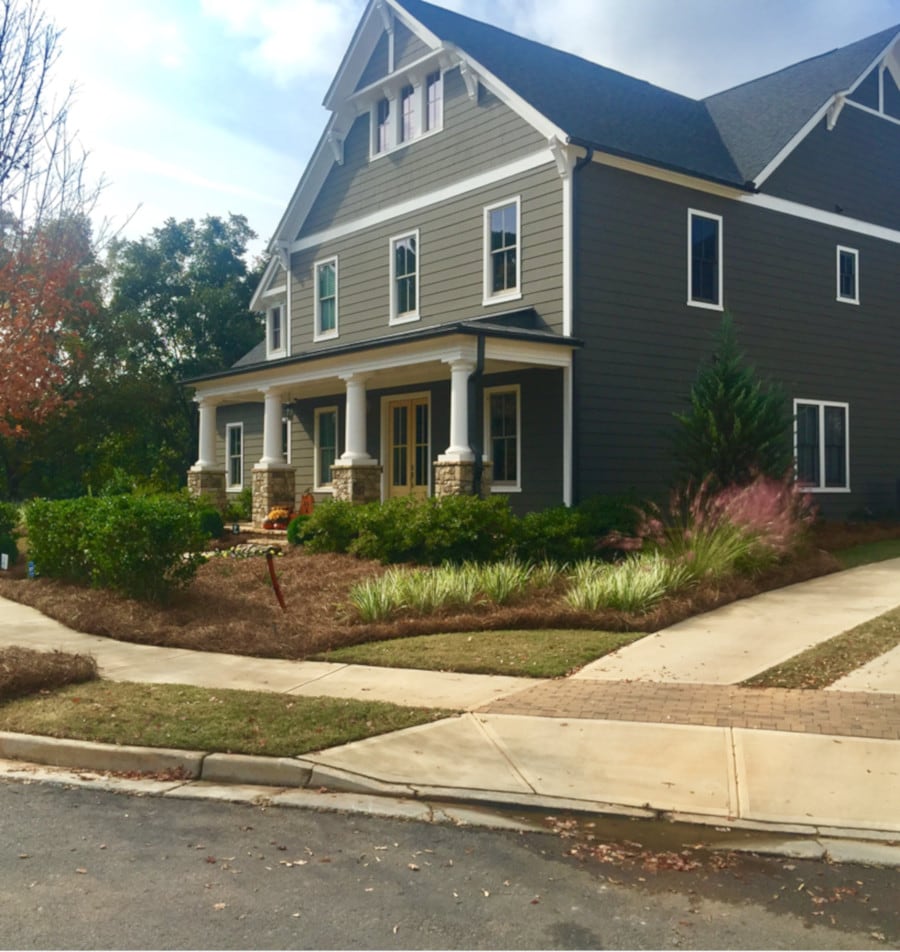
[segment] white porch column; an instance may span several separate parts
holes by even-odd
[[[216,467],[217,463],[216,456],[216,404],[208,398],[197,398],[199,414],[199,443],[198,458],[193,468],[195,471],[208,470]]]
[[[263,454],[258,465],[264,467],[278,466],[283,463],[281,448],[282,420],[282,397],[280,391],[271,388],[264,391],[265,402],[264,407]]]
[[[346,427],[345,450],[340,457],[341,462],[353,465],[366,465],[374,462],[367,452],[366,405],[366,378],[358,374],[351,374],[343,377],[346,387]]]
[[[471,448],[468,430],[468,380],[475,367],[475,361],[459,358],[447,361],[451,369],[450,432],[450,444],[444,453],[437,457],[441,462],[465,462],[474,460],[474,454]]]

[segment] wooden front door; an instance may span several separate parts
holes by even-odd
[[[389,449],[388,455],[389,463],[388,492],[390,496],[402,496],[411,495],[422,499],[428,495],[430,448],[429,423],[429,407],[428,398],[419,398],[391,401],[388,405]]]

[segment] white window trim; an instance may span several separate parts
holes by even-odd
[[[522,491],[522,439],[521,416],[521,388],[519,384],[510,384],[487,387],[483,391],[484,439],[484,446],[483,459],[487,462],[492,462],[492,439],[490,413],[490,399],[492,394],[514,392],[516,397],[516,468],[517,478],[515,482],[497,482],[492,473],[491,484],[491,493],[514,493]]]
[[[390,305],[389,324],[393,326],[418,321],[420,316],[421,270],[421,245],[418,228],[392,237],[389,241],[390,273]],[[410,237],[415,238],[416,254],[416,283],[415,306],[413,311],[398,315],[397,310],[397,304],[395,264],[395,244]]]
[[[290,417],[284,416],[282,419],[282,426],[286,428],[285,438],[286,448],[286,454],[282,451],[282,456],[284,463],[290,465],[292,460],[292,422]]]
[[[850,480],[850,436],[849,403],[844,402],[797,398],[793,401],[794,422],[793,427],[793,449],[795,468],[797,463],[797,451],[798,431],[797,420],[798,406],[802,404],[816,406],[818,410],[819,448],[819,467],[820,479],[823,483],[825,479],[824,411],[826,407],[836,407],[844,409],[844,440],[846,485],[842,487],[830,487],[822,485],[814,486],[806,484],[796,484],[804,492],[819,493],[851,493]]]
[[[321,493],[333,493],[333,483],[323,483],[320,468],[320,420],[322,415],[333,413],[335,417],[335,463],[340,457],[339,449],[340,441],[340,423],[339,408],[335,406],[325,406],[314,409],[314,491]]]
[[[277,358],[286,356],[287,352],[286,343],[286,308],[284,302],[267,307],[266,314],[266,332],[267,358]],[[272,315],[275,310],[279,310],[279,317],[281,344],[276,349],[273,345],[272,336]]]
[[[339,337],[339,267],[337,255],[314,262],[313,270],[314,296],[314,341],[321,341],[333,339]],[[319,291],[319,268],[329,264],[333,264],[335,273],[335,325],[333,329],[326,331],[321,331],[321,317]]]
[[[724,311],[724,274],[723,243],[724,225],[723,216],[695,209],[689,207],[687,219],[687,306],[720,311]],[[695,216],[716,221],[718,225],[717,232],[718,290],[719,302],[713,303],[694,299],[693,290],[692,255],[693,248],[692,241],[692,223]]]
[[[835,262],[836,270],[836,301],[844,303],[848,303],[859,305],[860,301],[860,286],[859,253],[858,249],[840,245],[837,245]],[[853,297],[842,296],[841,291],[841,280],[840,265],[842,253],[851,255],[854,261],[854,289],[855,293]]]
[[[406,147],[443,131],[444,124],[445,82],[445,71],[441,69],[432,69],[425,73],[408,78],[405,74],[392,84],[381,89],[382,94],[372,102],[369,108],[370,126],[369,159],[375,161]],[[440,107],[435,128],[425,130],[425,122],[427,106],[427,77],[435,72],[440,72],[441,93]],[[402,118],[400,114],[402,90],[409,85],[413,87],[415,125],[410,136],[406,139],[401,139]],[[387,126],[387,148],[378,151],[378,113],[379,103],[386,99],[389,103],[389,114]]]
[[[521,203],[521,195],[516,196],[484,207],[483,215],[483,306],[522,299],[522,275],[521,271],[523,238]],[[492,278],[492,258],[490,242],[490,212],[510,205],[516,205],[517,227],[516,284],[514,288],[494,293],[491,288]]]
[[[243,423],[228,423],[225,429],[225,453],[226,487],[227,491],[232,492],[240,492],[243,488],[244,458],[244,444]],[[237,429],[240,433],[240,464],[241,480],[237,483],[231,482],[231,432]]]

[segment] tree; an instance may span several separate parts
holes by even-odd
[[[50,76],[58,57],[60,31],[46,21],[35,0],[0,0],[0,437],[23,436],[30,427],[48,418],[72,397],[61,392],[67,366],[78,348],[78,329],[91,305],[80,284],[82,268],[92,252],[87,218],[99,189],[87,190],[84,180],[84,155],[78,155],[65,129],[72,89],[54,102],[49,89]]]
[[[792,420],[785,395],[781,388],[759,377],[739,349],[731,320],[726,314],[719,329],[713,355],[701,367],[691,391],[689,412],[673,414],[680,425],[674,435],[674,453],[686,476],[698,482],[710,478],[719,486],[749,483],[759,473],[782,479],[791,465],[789,434]]]

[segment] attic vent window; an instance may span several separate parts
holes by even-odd
[[[395,90],[386,87],[383,96],[372,105],[370,116],[372,134],[370,154],[374,158],[406,146],[412,142],[441,130],[443,125],[443,78],[440,70],[419,77],[407,75],[405,84]]]

